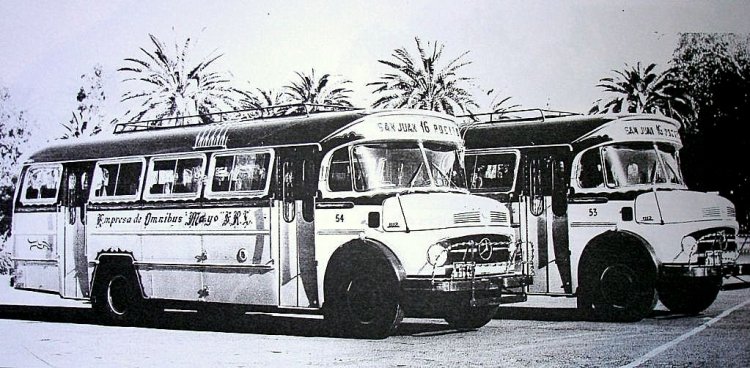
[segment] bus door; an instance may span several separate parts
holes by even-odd
[[[569,178],[569,170],[564,153],[546,152],[526,152],[521,161],[523,177],[523,192],[520,199],[521,231],[521,240],[534,245],[535,275],[533,284],[528,291],[532,293],[555,294],[572,294],[568,229],[567,204],[567,178]]]
[[[306,147],[280,151],[277,160],[277,195],[274,200],[273,211],[275,213],[279,255],[279,302],[281,307],[318,307],[317,272],[314,241],[314,203],[318,177],[316,161],[317,150]]]
[[[60,271],[61,275],[61,293],[63,297],[74,298],[85,298],[89,296],[88,262],[87,258],[85,233],[86,221],[86,205],[94,163],[73,163],[65,166],[62,188],[61,203],[59,210],[59,222],[62,226],[63,242]]]

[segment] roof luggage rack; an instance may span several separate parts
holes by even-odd
[[[581,115],[583,114],[572,112],[535,108],[533,109],[528,109],[510,110],[482,113],[468,113],[470,114],[456,116],[456,118],[463,118],[467,119],[467,124],[473,124],[497,122],[510,122],[533,121],[539,121],[544,122],[547,118],[571,116],[574,115]],[[482,121],[481,117],[486,117],[490,117],[486,120]]]
[[[303,103],[298,103],[294,104],[287,104],[210,113],[194,115],[145,120],[131,121],[117,124],[114,129],[115,134],[143,131],[157,130],[179,128],[187,126],[204,125],[229,121],[247,121],[260,119],[307,115],[314,113],[338,111],[347,111],[362,110],[362,108],[357,108],[349,106]]]

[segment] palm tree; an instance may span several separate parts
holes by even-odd
[[[284,110],[282,111],[278,111],[279,109],[268,107],[275,106],[283,106],[289,104],[289,95],[285,93],[281,93],[273,89],[265,90],[257,87],[255,90],[243,91],[238,91],[242,96],[238,103],[238,108],[243,110],[252,109],[257,110],[248,113],[250,117],[254,118],[266,116],[272,116],[285,113],[286,109],[284,108],[279,108]]]
[[[290,103],[295,103],[352,107],[350,100],[350,95],[353,91],[344,86],[350,84],[350,80],[342,78],[336,79],[330,74],[323,74],[320,78],[316,78],[314,69],[311,69],[310,75],[299,72],[295,72],[299,79],[284,87],[284,94]],[[286,113],[301,113],[305,112],[304,107],[292,107]],[[312,106],[310,111],[326,110],[323,106]]]
[[[419,38],[415,38],[418,54],[418,58],[413,57],[404,47],[396,49],[391,55],[395,60],[378,60],[378,62],[392,68],[393,71],[383,74],[377,82],[367,84],[376,87],[373,93],[381,95],[372,105],[373,107],[396,108],[417,108],[454,114],[467,111],[472,107],[479,107],[466,87],[472,85],[473,78],[461,76],[459,70],[472,62],[463,60],[468,53],[467,51],[452,59],[443,68],[439,67],[444,47],[443,44],[428,42],[425,49]]]
[[[611,95],[609,99],[600,99],[595,102],[589,113],[616,113],[621,112],[644,113],[660,113],[674,118],[684,123],[688,123],[695,115],[693,101],[684,89],[680,87],[671,69],[658,74],[654,70],[657,64],[651,63],[643,70],[639,61],[634,67],[625,66],[625,70],[621,71],[614,70],[615,77],[602,78],[597,86]]]
[[[236,90],[229,86],[229,79],[225,74],[208,70],[212,64],[223,55],[219,54],[215,56],[209,55],[196,64],[190,66],[191,39],[187,38],[182,47],[175,42],[173,55],[169,53],[165,44],[153,35],[148,34],[156,50],[150,52],[144,48],[139,48],[145,55],[143,59],[129,58],[123,59],[130,64],[117,70],[131,75],[123,82],[137,82],[141,88],[125,92],[122,96],[121,102],[131,100],[140,101],[140,111],[136,112],[131,120],[139,120],[144,117],[156,119],[202,114],[228,107],[233,107],[235,103]]]
[[[93,136],[101,132],[102,128],[100,124],[96,124],[89,128],[89,120],[84,115],[82,111],[78,111],[77,115],[75,111],[71,120],[67,123],[61,124],[67,131],[59,139],[67,139],[80,138],[86,136]]]

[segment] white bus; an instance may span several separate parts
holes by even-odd
[[[537,117],[524,110],[515,118],[500,117],[496,114],[484,114],[467,117],[464,134],[467,151],[465,162],[471,191],[500,201],[509,208],[516,235],[533,253],[534,284],[529,289],[530,294],[576,296],[579,308],[607,320],[638,320],[650,313],[658,299],[673,312],[696,314],[713,304],[722,284],[722,276],[735,271],[737,224],[734,204],[714,193],[705,193],[688,190],[681,173],[679,152],[682,146],[678,121],[661,116],[628,114],[586,116],[542,111]]]
[[[174,306],[212,312],[219,306],[265,311],[321,312],[336,334],[384,338],[395,329],[405,315],[439,315],[458,328],[478,328],[490,321],[500,303],[526,300],[522,288],[529,283],[524,256],[511,229],[508,210],[495,201],[468,193],[462,160],[463,144],[453,117],[415,110],[371,111],[351,109],[263,119],[264,111],[236,111],[205,116],[123,123],[109,136],[83,141],[65,141],[36,152],[23,166],[14,204],[13,234],[14,240],[15,288],[59,293],[62,298],[90,299],[94,309],[111,324],[132,324],[156,307]]]

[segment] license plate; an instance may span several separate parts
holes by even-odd
[[[463,280],[470,279],[474,277],[475,269],[475,262],[457,262],[453,264],[453,271],[451,275],[452,279],[458,279]]]
[[[722,253],[722,251],[706,251],[705,254],[706,258],[705,265],[708,266],[712,266],[721,265]]]

